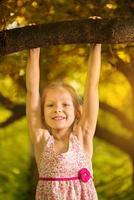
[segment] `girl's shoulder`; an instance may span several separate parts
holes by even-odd
[[[38,130],[37,128],[35,132],[36,136],[36,142],[39,143],[37,142],[42,143],[47,142],[47,141],[50,136],[50,134],[48,130],[43,128],[38,128]]]

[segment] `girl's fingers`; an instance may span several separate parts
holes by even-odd
[[[90,16],[89,19],[102,19],[102,17],[98,16]]]
[[[31,53],[34,54],[32,53],[36,54],[40,53],[40,48],[32,48],[34,49],[30,49],[30,53]]]
[[[39,46],[38,48],[33,48],[29,50],[32,51],[36,51],[34,52],[39,51],[40,51],[40,50]]]

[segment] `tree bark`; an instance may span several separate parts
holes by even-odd
[[[116,18],[112,19],[86,19],[67,21],[63,21],[54,23],[35,25],[1,31],[0,34],[0,55],[5,55],[11,53],[16,52],[27,49],[38,47],[43,47],[49,45],[69,44],[80,43],[109,43],[114,44],[130,42],[134,42],[134,20],[131,18],[123,19],[119,19]]]

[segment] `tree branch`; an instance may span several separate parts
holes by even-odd
[[[8,98],[4,96],[0,93],[0,105],[1,103],[4,107],[12,112],[11,116],[8,117],[4,122],[0,122],[0,128],[3,128],[9,125],[17,120],[18,120],[24,116],[25,116],[25,112],[26,108],[25,104],[16,104],[13,102]]]
[[[112,56],[117,59],[116,64],[115,64],[111,61],[108,62],[112,65],[111,66],[115,68],[115,66],[118,70],[120,72],[126,77],[133,89],[134,87],[134,80],[133,76],[134,72],[134,68],[132,67],[133,65],[133,59],[134,59],[132,55],[131,56],[129,52],[130,58],[131,59],[130,63],[127,63],[122,60],[119,56],[116,51],[112,51]]]
[[[9,30],[5,30],[0,32],[0,55],[4,55],[15,52],[27,49],[38,47],[43,47],[49,45],[67,44],[80,43],[117,43],[134,42],[134,21],[132,18],[124,19],[119,19],[115,18],[113,19],[85,19],[68,21],[56,22],[57,23],[44,24],[28,26]]]
[[[107,142],[115,146],[116,147],[120,148],[120,149],[128,154],[132,157],[133,157],[134,153],[134,147],[133,149],[134,144],[132,139],[128,139],[124,138],[119,135],[115,134],[110,131],[105,129],[106,128],[100,128],[102,127],[98,126],[96,128],[96,134],[95,134],[98,138],[102,139]]]
[[[104,112],[110,112],[108,113],[112,114],[117,118],[124,128],[132,132],[133,134],[134,130],[134,125],[133,121],[129,120],[127,116],[116,108],[115,108],[111,106],[106,103],[102,102],[100,102],[100,107],[103,111],[104,109]]]
[[[0,93],[0,104],[1,104],[6,108],[10,110],[12,110],[14,107],[14,103],[8,98],[2,95],[4,94]]]
[[[18,114],[15,113],[13,114],[7,119],[3,122],[0,122],[0,128],[3,128],[10,125],[14,122],[21,119],[21,118],[25,116],[23,113],[20,113]]]

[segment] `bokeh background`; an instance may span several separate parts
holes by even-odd
[[[102,67],[99,87],[100,105],[98,120],[94,142],[94,149],[93,162],[95,183],[98,194],[100,200],[134,200],[134,43],[116,44],[116,45],[105,44],[102,48]],[[26,91],[25,78],[26,66],[28,55],[28,50],[27,50],[0,57],[0,200],[33,200],[35,189],[37,173],[31,144],[29,139],[26,119],[25,114],[25,107]],[[120,1],[116,0],[47,0],[4,0],[0,2],[0,30],[9,29],[17,27],[21,27],[32,24],[37,24],[84,18],[91,16],[100,16],[103,18],[116,18],[120,17],[125,18],[130,17],[134,18],[134,1],[130,0],[124,0]],[[41,75],[40,88],[42,89],[47,83],[57,79],[63,79],[73,86],[82,97],[83,95],[84,83],[90,46],[86,44],[77,44],[73,45],[65,45],[51,46],[41,49],[41,57],[40,61]]]

